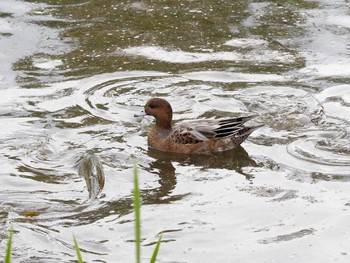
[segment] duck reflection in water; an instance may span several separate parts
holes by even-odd
[[[172,162],[175,162],[182,166],[192,166],[199,167],[200,170],[213,169],[225,169],[234,171],[244,176],[248,180],[252,180],[252,175],[245,173],[243,167],[257,167],[258,165],[254,160],[250,158],[248,154],[243,147],[239,146],[234,149],[228,151],[216,153],[209,156],[205,155],[182,154],[176,153],[169,153],[150,148],[148,150],[148,155],[155,160],[150,163],[149,167],[142,167],[150,173],[157,174],[159,178],[158,182],[160,186],[156,188],[142,191],[144,202],[149,204],[156,203],[168,203],[179,200],[189,194],[176,195],[172,195],[172,193],[175,188],[177,183],[176,170]]]

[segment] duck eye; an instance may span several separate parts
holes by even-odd
[[[156,106],[155,104],[150,104],[149,107],[153,109],[157,107]]]

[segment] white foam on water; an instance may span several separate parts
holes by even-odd
[[[167,62],[172,63],[179,63],[183,64],[188,63],[195,63],[213,61],[250,61],[256,63],[263,62],[265,63],[270,62],[287,63],[291,63],[295,61],[295,56],[291,55],[290,53],[284,52],[265,50],[261,51],[257,50],[251,52],[247,54],[243,54],[239,52],[187,52],[179,50],[166,50],[161,47],[157,46],[139,46],[137,47],[132,47],[121,50],[120,52],[128,55],[141,56],[145,57],[149,59]]]
[[[310,75],[315,75],[319,77],[345,77],[350,76],[350,61],[347,62],[349,63],[343,63],[345,62],[339,63],[333,63],[323,64],[311,65],[304,68],[299,72],[304,73]]]
[[[57,60],[42,59],[38,59],[33,62],[33,66],[37,68],[51,70],[63,65],[63,62],[61,60],[55,59]]]
[[[265,40],[259,39],[241,38],[234,38],[236,39],[232,39],[225,42],[224,45],[226,45],[236,47],[255,47],[263,45],[267,45],[269,43]]]
[[[275,74],[249,74],[232,72],[218,71],[202,71],[198,72],[186,73],[181,76],[191,80],[196,80],[207,81],[227,83],[240,82],[255,82],[278,81],[285,81],[288,79],[282,76]]]
[[[328,18],[326,22],[328,24],[339,26],[341,27],[350,28],[350,16],[341,15],[339,16],[333,16]]]

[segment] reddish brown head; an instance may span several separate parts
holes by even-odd
[[[171,106],[166,100],[159,98],[151,98],[146,104],[144,108],[145,108],[145,113],[154,117],[155,117],[156,121],[156,125],[162,128],[168,129],[171,128],[172,116],[172,110]]]

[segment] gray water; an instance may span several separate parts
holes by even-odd
[[[134,216],[132,208],[133,162],[137,158],[142,199],[142,262],[149,261],[159,234],[164,232],[158,262],[350,262],[349,182],[350,176],[350,36],[350,1],[146,1],[93,1],[51,0],[29,1],[1,0],[0,5],[0,78],[1,82],[0,113],[0,223],[1,251],[5,250],[9,229],[14,227],[13,262],[74,262],[76,258],[72,234],[77,237],[84,260],[88,262],[133,262],[135,258],[134,229]],[[137,120],[133,116],[148,99],[155,96],[164,97],[172,104],[175,122],[191,119],[224,117],[257,114],[265,126],[254,132],[240,148],[208,157],[161,153],[147,149],[146,135],[152,119]],[[105,177],[104,187],[96,199],[91,201],[85,179],[78,172],[82,160],[89,155],[97,156],[103,166]]]

